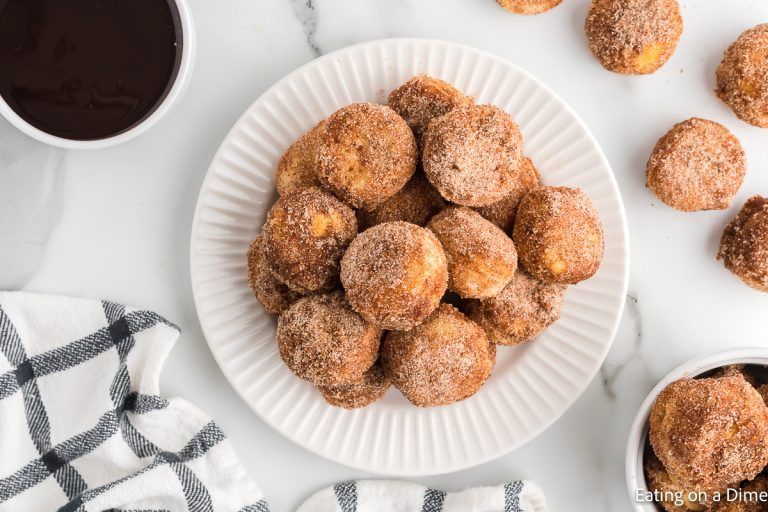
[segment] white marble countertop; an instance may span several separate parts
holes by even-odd
[[[568,0],[550,13],[533,18],[507,15],[493,1],[443,0],[190,0],[198,31],[199,54],[190,89],[174,111],[147,134],[120,147],[94,152],[59,152],[27,140],[0,119],[0,288],[105,298],[155,309],[184,329],[163,376],[164,393],[187,397],[214,416],[228,433],[246,465],[263,488],[275,512],[290,511],[317,488],[342,480],[372,476],[325,461],[288,441],[261,422],[234,393],[215,364],[200,331],[192,300],[188,268],[189,232],[198,189],[217,146],[241,112],[273,82],[315,56],[357,42],[398,35],[456,40],[498,54],[529,70],[562,96],[586,122],[602,145],[619,181],[628,213],[632,250],[632,270],[628,305],[616,342],[601,372],[577,403],[548,431],[523,448],[478,468],[419,481],[448,490],[527,477],[543,486],[553,511],[630,511],[624,483],[624,443],[630,423],[645,393],[669,370],[693,356],[723,348],[768,344],[768,296],[751,291],[713,259],[722,229],[749,195],[768,194],[768,132],[743,124],[713,95],[714,71],[725,48],[745,29],[768,20],[766,0],[683,0],[685,31],[677,52],[662,70],[649,77],[624,77],[605,72],[589,53],[582,31],[588,0]],[[676,122],[695,115],[723,122],[740,138],[748,154],[749,172],[733,209],[684,215],[661,204],[644,186],[644,165],[657,138]]]

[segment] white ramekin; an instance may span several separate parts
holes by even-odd
[[[756,348],[735,349],[719,352],[693,359],[681,365],[669,373],[656,385],[643,402],[633,423],[630,430],[627,445],[625,470],[630,500],[637,512],[657,512],[661,510],[652,503],[636,501],[637,490],[647,490],[643,467],[643,457],[648,431],[648,423],[650,412],[658,394],[672,382],[685,377],[694,377],[710,370],[729,365],[738,364],[747,364],[768,365],[768,348]]]
[[[46,144],[67,149],[102,149],[120,144],[139,136],[158,122],[164,115],[168,113],[183,95],[187,89],[192,73],[196,50],[195,28],[189,7],[188,0],[173,0],[177,7],[182,31],[182,55],[178,73],[170,90],[166,96],[150,115],[138,124],[128,130],[107,138],[92,140],[72,140],[51,135],[31,125],[23,119],[0,97],[0,114],[23,133]]]

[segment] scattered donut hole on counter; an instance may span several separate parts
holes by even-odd
[[[276,339],[281,357],[294,374],[316,386],[329,405],[350,409],[364,407],[380,399],[392,385],[417,407],[444,406],[473,396],[493,374],[497,346],[527,343],[559,319],[566,287],[591,277],[599,268],[604,252],[603,228],[592,202],[580,189],[541,186],[535,164],[525,157],[522,135],[512,116],[496,106],[480,105],[447,82],[423,75],[414,77],[390,93],[388,104],[358,103],[343,107],[304,134],[286,150],[275,169],[278,198],[247,254],[249,285],[267,312],[279,316]]]
[[[768,128],[768,82],[766,78],[768,71],[768,24],[762,24],[746,31],[726,50],[722,61],[716,72],[717,82],[716,93],[733,111],[742,120],[757,127]]]
[[[637,497],[644,501],[653,500],[659,509],[669,512],[704,511],[717,512],[760,512],[768,510],[768,409],[768,368],[761,365],[749,364],[720,367],[692,378],[683,378],[669,384],[657,397],[650,414],[648,439],[643,453],[643,464],[648,494],[641,493]]]
[[[502,7],[513,14],[530,15],[540,14],[550,10],[559,5],[563,0],[497,0],[497,3]]]
[[[610,71],[623,74],[652,74],[667,62],[675,51],[683,31],[683,21],[677,0],[592,0],[585,23],[585,32],[592,52],[604,68]]]
[[[739,140],[724,126],[716,122],[699,118],[692,118],[675,125],[658,141],[647,164],[647,186],[666,204],[680,211],[720,210],[729,208],[743,182],[747,171],[745,152]]]
[[[723,261],[725,267],[746,284],[756,290],[768,293],[768,199],[758,195],[750,198],[743,206],[734,220],[727,225],[722,236],[717,258]]]

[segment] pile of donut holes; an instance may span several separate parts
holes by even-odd
[[[392,384],[416,407],[444,406],[475,394],[492,374],[498,345],[518,345],[534,338],[559,318],[565,287],[591,277],[599,268],[604,252],[603,228],[591,200],[579,189],[540,186],[537,168],[523,154],[523,138],[510,114],[492,105],[480,105],[445,81],[421,75],[413,77],[390,94],[387,105],[359,103],[343,107],[313,127],[287,149],[276,167],[277,200],[247,252],[249,285],[266,311],[278,316],[277,341],[281,357],[295,375],[315,385],[330,405],[347,408],[363,407],[381,398]]]

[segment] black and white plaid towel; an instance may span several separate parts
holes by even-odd
[[[196,407],[181,399],[166,400],[159,395],[159,376],[165,360],[179,334],[179,329],[154,313],[107,302],[9,292],[0,293],[0,512],[76,512],[117,510],[136,512],[182,511],[263,512],[269,511],[260,491],[237,462],[235,453],[216,424]]]
[[[300,507],[296,512],[546,512],[545,499],[540,489],[534,484],[528,481],[519,481],[495,487],[478,487],[454,493],[448,493],[408,482],[384,480],[366,480],[342,483],[322,490],[315,494]]]

